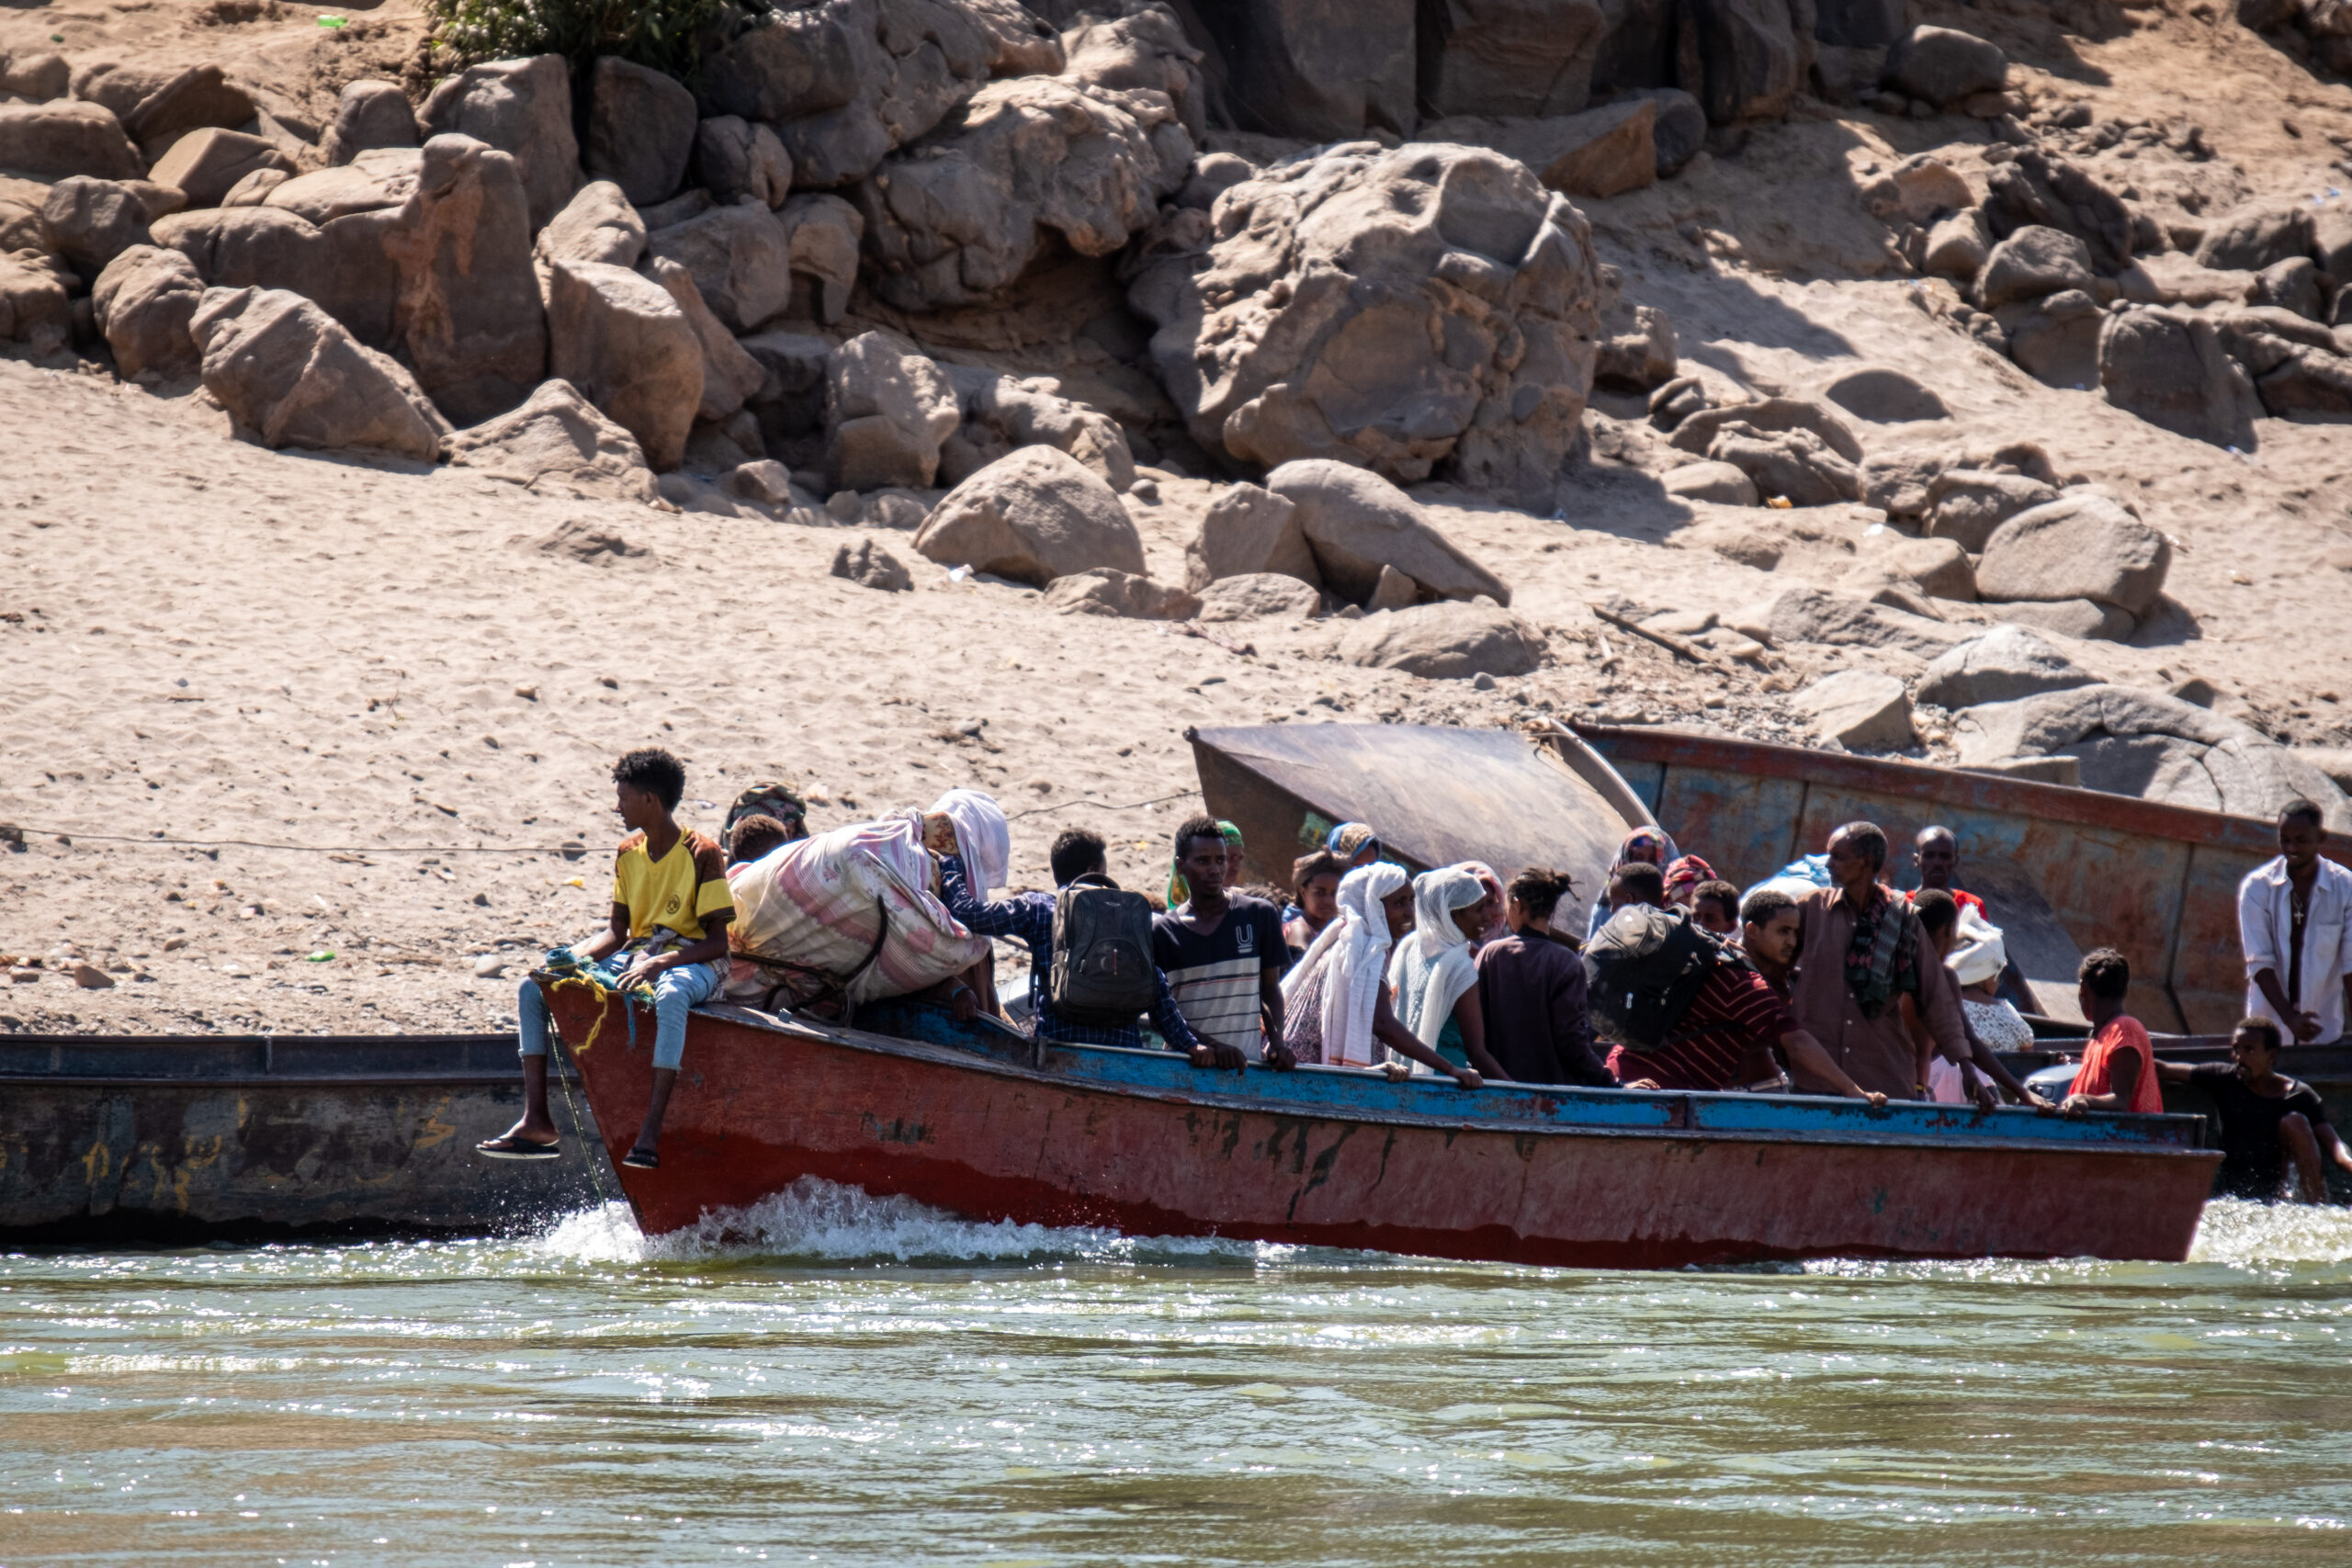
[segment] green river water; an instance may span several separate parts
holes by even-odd
[[[641,1239],[622,1212],[580,1213],[527,1240],[0,1255],[0,1563],[1217,1563],[1856,1562],[2352,1562],[2352,1213],[2215,1203],[2190,1264],[1825,1264],[1765,1271],[1588,1273],[970,1224],[840,1189],[805,1186],[738,1220],[735,1239]]]

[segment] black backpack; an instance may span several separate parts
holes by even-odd
[[[1669,1040],[1713,970],[1720,964],[1737,961],[1683,911],[1634,904],[1616,911],[1585,948],[1589,1010],[1598,1036],[1637,1049],[1655,1048]]]
[[[1143,895],[1083,879],[1061,889],[1057,895],[1047,996],[1057,1015],[1070,1021],[1114,1026],[1130,1024],[1154,1003],[1156,993],[1152,941],[1154,913]]]

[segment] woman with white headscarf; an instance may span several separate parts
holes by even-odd
[[[1961,987],[1963,1013],[1971,1032],[1994,1051],[2024,1051],[2032,1049],[2034,1038],[2030,1025],[2012,1005],[1998,996],[1998,982],[2007,962],[2003,933],[1973,908],[1963,904],[1960,908],[1953,946],[1945,960]]]
[[[1453,1077],[1463,1088],[1476,1089],[1484,1082],[1478,1073],[1449,1062],[1401,1025],[1391,1010],[1385,978],[1390,951],[1397,937],[1408,930],[1411,890],[1404,870],[1384,862],[1350,871],[1339,888],[1340,915],[1327,925],[1283,981],[1285,1043],[1300,1063],[1364,1067],[1383,1065],[1390,1050]]]
[[[1499,1077],[1504,1076],[1486,1049],[1472,940],[1482,932],[1486,919],[1487,887],[1472,869],[1459,865],[1426,873],[1414,883],[1415,930],[1399,942],[1387,968],[1399,1021],[1423,1043],[1449,1061]]]

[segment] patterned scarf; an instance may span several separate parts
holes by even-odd
[[[1856,917],[1853,932],[1844,961],[1845,979],[1864,1019],[1876,1019],[1900,992],[1918,995],[1917,946],[1911,921],[1905,918],[1910,911],[1910,901],[1882,884],[1873,884],[1872,902]]]

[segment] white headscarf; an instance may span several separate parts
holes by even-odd
[[[1001,807],[991,795],[967,787],[948,790],[929,809],[932,814],[946,815],[953,827],[960,855],[978,897],[1006,885],[1009,873],[1010,843],[1009,824]]]
[[[1999,976],[2006,965],[2005,940],[2000,929],[1990,924],[1973,906],[1963,905],[1960,908],[1953,947],[1945,959],[1946,965],[1962,987],[1980,984]]]
[[[1347,873],[1338,889],[1339,914],[1320,933],[1283,983],[1287,1004],[1320,965],[1323,969],[1320,1017],[1323,1059],[1327,1065],[1362,1066],[1374,1066],[1385,1056],[1373,1033],[1391,938],[1384,901],[1407,884],[1405,871],[1383,861]]]
[[[1476,982],[1476,973],[1467,938],[1453,917],[1453,911],[1475,905],[1487,895],[1485,886],[1472,870],[1458,865],[1427,873],[1415,881],[1416,930],[1412,937],[1399,946],[1389,965],[1388,977],[1397,993],[1396,1010],[1400,1021],[1426,1044],[1435,1046],[1458,998]]]

